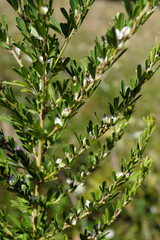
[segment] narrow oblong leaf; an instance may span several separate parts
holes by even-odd
[[[53,24],[51,25],[52,29],[53,29],[57,32],[61,34],[62,34],[62,30],[60,25],[56,20],[54,17],[52,17],[50,18]]]
[[[17,12],[18,8],[18,0],[7,0],[7,1]]]
[[[16,19],[17,23],[17,26],[22,33],[22,34],[28,38],[29,37],[29,33],[28,32],[25,24],[22,18],[21,17],[17,17]]]
[[[69,0],[70,5],[73,12],[73,14],[78,7],[78,0]]]
[[[9,217],[11,220],[15,225],[17,227],[20,229],[21,229],[21,224],[18,220],[17,218],[12,215],[9,215]]]

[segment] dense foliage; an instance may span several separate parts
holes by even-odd
[[[84,184],[87,176],[91,174],[110,153],[116,142],[120,140],[123,135],[135,107],[135,102],[139,99],[142,86],[155,74],[159,67],[158,62],[160,58],[160,46],[157,40],[154,48],[146,57],[144,71],[141,65],[137,66],[135,77],[130,79],[130,86],[125,86],[125,81],[121,82],[120,96],[115,97],[109,105],[110,112],[101,117],[96,114],[97,125],[90,120],[85,132],[79,135],[75,133],[78,145],[62,142],[62,133],[66,131],[71,119],[85,102],[89,98],[90,98],[101,82],[101,77],[126,51],[125,44],[137,30],[154,12],[158,1],[152,0],[139,0],[135,3],[125,0],[124,5],[128,16],[125,20],[124,13],[119,13],[114,19],[114,23],[102,37],[100,42],[96,37],[94,50],[83,60],[81,65],[69,57],[64,57],[63,54],[70,40],[79,29],[95,0],[70,0],[70,9],[60,8],[66,22],[58,23],[54,16],[53,2],[40,0],[29,1],[7,0],[17,14],[16,23],[23,38],[16,42],[8,34],[8,28],[6,16],[2,15],[2,23],[0,23],[0,45],[4,48],[16,59],[18,67],[13,70],[19,75],[21,80],[10,82],[3,80],[0,87],[0,104],[9,109],[9,116],[0,116],[0,119],[12,125],[15,130],[19,140],[15,140],[11,135],[7,139],[2,129],[0,135],[0,181],[4,183],[7,190],[12,192],[17,196],[17,200],[11,200],[12,206],[19,210],[18,217],[8,214],[5,206],[1,211],[0,230],[1,239],[56,239],[57,235],[63,233],[65,229],[73,227],[82,219],[88,216],[103,206],[105,210],[102,218],[94,221],[92,233],[86,229],[80,235],[80,239],[104,239],[108,233],[105,232],[106,226],[114,222],[123,209],[134,197],[138,188],[149,172],[151,164],[151,158],[142,156],[146,145],[154,128],[155,118],[151,116],[144,119],[145,128],[137,140],[136,148],[130,150],[128,159],[122,158],[120,172],[112,171],[111,175],[112,183],[107,185],[106,180],[99,187],[99,192],[91,192],[92,201],[87,200],[82,195],[75,205],[77,206],[67,210],[63,209],[61,216],[51,215],[52,209],[68,195],[73,193],[79,187]],[[74,165],[79,160],[79,156],[89,149],[88,158],[75,170]],[[25,93],[25,101],[21,102],[14,93],[15,88],[20,87],[21,92]],[[104,145],[99,144],[98,150],[94,147],[99,138],[108,132]],[[59,157],[55,147],[61,142],[63,155]],[[62,72],[66,72],[65,79],[57,80],[57,76]],[[24,56],[28,56],[29,64],[24,60]],[[60,44],[63,37],[64,43]],[[63,239],[68,239],[66,234]],[[42,188],[46,190],[44,194]]]

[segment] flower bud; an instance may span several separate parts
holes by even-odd
[[[42,15],[46,15],[48,11],[48,7],[43,6],[43,7],[40,8],[40,12]]]

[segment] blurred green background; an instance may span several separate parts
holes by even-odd
[[[143,129],[143,122],[142,117],[154,113],[156,117],[156,128],[152,137],[147,147],[145,154],[153,158],[152,170],[150,174],[146,179],[143,185],[139,190],[134,201],[126,207],[116,222],[108,228],[111,232],[106,239],[121,240],[160,240],[160,162],[159,160],[160,152],[160,72],[159,71],[143,88],[141,92],[142,96],[138,101],[136,105],[135,111],[130,121],[130,124],[122,140],[117,144],[112,153],[103,165],[103,168],[98,169],[97,173],[87,179],[87,183],[83,190],[87,198],[90,198],[89,193],[93,188],[98,189],[99,184],[105,180],[109,181],[110,169],[114,167],[117,172],[119,170],[120,160],[124,155],[126,158],[131,146],[135,146],[136,137],[138,132]],[[152,48],[155,42],[155,38],[159,36],[160,27],[159,23],[160,9],[157,9],[151,18],[141,27],[137,33],[127,44],[128,50],[122,57],[103,77],[103,81],[97,91],[87,103],[82,107],[81,112],[76,115],[69,126],[69,133],[64,134],[64,139],[69,143],[76,142],[75,137],[72,131],[81,132],[85,133],[84,129],[87,124],[89,119],[95,120],[94,111],[102,117],[104,113],[107,113],[108,107],[108,102],[112,100],[119,92],[121,79],[129,83],[129,79],[134,75],[137,64],[144,66],[144,62],[147,54]],[[105,33],[114,16],[119,12],[124,11],[121,1],[106,1],[96,0],[80,30],[71,41],[65,53],[67,55],[78,60],[85,57],[94,46],[94,41],[95,35],[99,37]],[[13,72],[11,68],[16,65],[15,60],[6,51],[0,48],[0,79],[9,81],[17,79],[17,75]],[[15,41],[20,38],[19,34],[16,28],[15,15],[13,10],[5,0],[0,0],[0,19],[2,14],[6,14],[9,25],[9,32]],[[4,187],[0,184],[0,208],[5,204],[9,205],[9,199],[15,197],[11,194],[6,192]],[[61,20],[61,15],[59,9],[61,7],[68,7],[68,0],[58,0],[53,2],[55,7],[55,15],[57,19]],[[6,135],[15,135],[13,129],[1,122],[0,126],[4,131]],[[58,211],[62,211],[62,207],[66,207],[69,201],[75,202],[73,198],[71,199],[66,199],[57,207]],[[82,230],[84,226],[91,224],[92,216],[88,221],[84,220],[78,225]],[[74,240],[78,240],[76,227],[71,234],[70,239]],[[4,114],[4,109],[0,107],[0,114]],[[79,193],[74,194],[75,200]],[[21,93],[17,92],[18,97]],[[60,235],[58,239],[62,239]]]

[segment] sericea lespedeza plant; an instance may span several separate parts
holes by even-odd
[[[94,49],[81,65],[69,57],[64,57],[63,54],[70,40],[79,29],[92,5],[94,4],[94,0],[69,0],[70,9],[61,8],[61,12],[66,21],[59,23],[54,17],[54,1],[38,0],[6,0],[17,13],[16,22],[23,39],[15,42],[8,34],[7,16],[3,15],[0,25],[0,46],[6,49],[17,61],[17,68],[13,68],[22,80],[9,82],[2,80],[0,87],[0,103],[9,110],[10,115],[0,117],[1,121],[6,121],[13,126],[19,140],[15,141],[12,136],[6,137],[4,131],[0,130],[0,178],[7,190],[12,192],[18,197],[10,202],[17,209],[18,213],[17,217],[8,213],[6,207],[0,211],[0,239],[22,239],[29,240],[57,239],[60,233],[63,239],[69,239],[64,230],[73,227],[82,219],[88,216],[103,206],[105,207],[104,213],[101,218],[93,221],[93,227],[92,231],[85,229],[80,234],[80,239],[105,239],[106,234],[105,230],[107,226],[114,222],[123,209],[134,197],[138,188],[150,170],[151,158],[143,156],[143,152],[153,130],[155,119],[151,116],[144,119],[145,128],[138,138],[135,149],[131,149],[128,158],[121,161],[120,172],[111,171],[112,184],[108,186],[105,180],[99,187],[99,193],[91,192],[92,201],[87,200],[83,195],[77,201],[77,205],[68,209],[62,209],[62,215],[57,217],[55,213],[51,216],[50,209],[59,204],[64,197],[73,193],[79,185],[84,184],[87,176],[91,174],[104,159],[109,155],[115,144],[123,135],[134,108],[142,87],[154,74],[159,68],[158,62],[160,58],[160,44],[156,41],[155,46],[147,56],[144,71],[141,65],[137,66],[135,77],[130,79],[130,87],[126,87],[124,81],[121,82],[120,96],[114,98],[113,103],[109,103],[109,112],[101,117],[96,115],[98,124],[93,124],[91,120],[83,133],[79,136],[75,133],[78,145],[63,143],[63,157],[59,157],[56,153],[56,143],[63,139],[62,133],[67,130],[68,123],[88,98],[90,98],[101,82],[101,77],[126,51],[125,44],[137,30],[155,11],[158,1],[154,0],[137,0],[135,3],[129,0],[124,0],[124,6],[128,16],[125,20],[124,13],[119,13],[114,19],[113,24],[103,36],[100,42],[96,37]],[[92,148],[85,163],[81,164],[77,170],[72,172],[73,166],[78,160],[82,153]],[[22,102],[18,100],[11,86],[19,88],[26,94],[26,100]],[[108,131],[105,144],[94,150],[93,144],[101,137]],[[66,79],[57,80],[57,75],[62,71],[66,73]],[[30,59],[30,65],[23,60],[26,54]],[[63,174],[64,181],[58,182],[59,173]],[[46,189],[46,195],[41,192],[42,187]],[[60,43],[63,37],[64,43]],[[48,154],[49,150],[53,154]],[[123,188],[119,187],[125,184]]]

